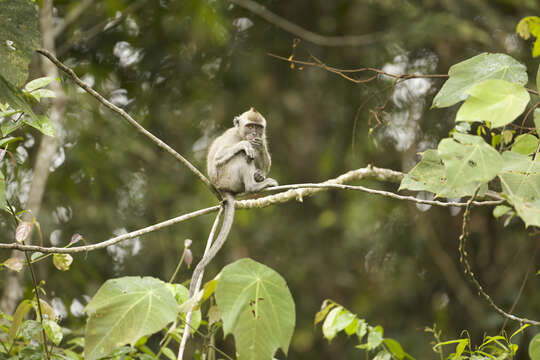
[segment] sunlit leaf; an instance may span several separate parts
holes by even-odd
[[[320,322],[324,320],[329,311],[335,306],[337,306],[337,304],[330,300],[326,299],[325,301],[324,299],[322,306],[321,305],[321,310],[316,313],[314,321],[314,325],[316,325]]]
[[[380,345],[382,343],[383,339],[383,331],[382,327],[378,326],[377,327],[369,329],[369,331],[367,339],[368,348],[370,349],[374,349]]]
[[[455,189],[467,184],[474,183],[487,183],[497,175],[501,166],[501,157],[499,153],[486,143],[481,137],[465,134],[455,133],[453,139],[448,138],[441,141],[438,147],[438,152],[445,165],[447,181],[447,186],[451,189]]]
[[[525,40],[529,39],[532,34],[536,39],[533,46],[533,51],[532,56],[535,57],[540,55],[540,18],[536,16],[529,16],[521,19],[516,28],[516,32]]]
[[[322,326],[322,330],[324,337],[330,341],[337,335],[337,333],[345,329],[355,320],[356,316],[347,310],[340,306],[337,306],[330,311],[327,316]]]
[[[239,360],[252,359],[271,359],[278,348],[287,354],[295,323],[295,306],[290,292],[284,279],[276,272],[266,266],[249,259],[241,259],[225,267],[222,271],[215,294],[216,302],[222,313],[223,331],[225,335],[233,333],[235,340]]]
[[[512,151],[525,155],[533,154],[537,150],[538,146],[539,140],[536,136],[529,134],[523,134],[518,136],[517,136],[512,147]]]
[[[178,311],[178,305],[172,292],[163,281],[150,277],[125,277],[106,281],[100,288],[85,309],[89,317],[86,327],[85,338],[85,359],[94,360],[109,354],[123,344],[134,344],[140,337],[152,334],[162,329],[176,318]]]
[[[3,262],[3,264],[4,266],[14,271],[18,272],[22,270],[24,266],[24,262],[23,259],[16,257],[12,257]]]
[[[15,87],[7,81],[0,74],[0,101],[5,101],[9,103],[11,107],[17,110],[22,110],[28,116],[23,116],[17,123],[21,121],[37,129],[47,136],[54,136],[54,129],[49,119],[45,116],[41,115],[39,116],[35,114],[30,105],[25,94],[19,89]],[[3,137],[13,130],[2,127],[2,133]],[[21,125],[12,125],[16,127]]]
[[[537,134],[540,136],[540,109],[535,109],[534,114],[534,122]]]
[[[516,119],[525,109],[530,99],[528,92],[522,85],[513,83],[503,80],[492,79],[477,84],[469,88],[468,92],[470,96],[461,107],[456,116],[456,121],[467,121],[471,122],[478,121],[489,121],[493,128],[504,126]]]
[[[29,82],[24,86],[24,90],[31,92],[46,86],[56,79],[49,77],[40,77]]]
[[[455,104],[467,98],[469,89],[476,84],[489,79],[500,79],[508,81],[512,83],[523,85],[527,84],[528,78],[525,66],[506,54],[495,54],[483,53],[454,65],[449,69],[449,78],[434,99],[432,107],[447,107]]]
[[[28,76],[28,67],[35,50],[40,47],[40,38],[38,26],[38,13],[36,5],[32,2],[27,0],[8,0],[6,1],[0,1],[0,35],[2,51],[0,57],[0,74],[12,84],[19,87],[23,85]]]
[[[43,322],[43,327],[47,336],[54,344],[58,346],[62,340],[63,336],[62,329],[55,321],[46,319]]]
[[[422,153],[422,160],[407,174],[403,178],[400,185],[399,190],[406,189],[414,191],[428,191],[439,195],[443,197],[457,197],[461,196],[472,195],[477,185],[476,183],[472,183],[461,186],[447,187],[446,170],[437,150],[430,149]]]
[[[53,257],[53,263],[56,268],[61,271],[65,271],[69,270],[69,268],[73,260],[72,256],[68,254],[54,254]]]
[[[528,352],[531,359],[532,360],[540,360],[540,332],[533,337],[533,338],[529,344]]]
[[[499,205],[495,207],[493,211],[493,216],[496,218],[498,218],[504,215],[513,209],[505,205]]]
[[[15,233],[15,240],[20,243],[24,242],[29,236],[31,234],[33,223],[29,221],[21,221],[17,227]]]
[[[527,156],[511,151],[505,151],[502,157],[503,163],[503,167],[499,176],[504,193],[508,198],[514,207],[519,217],[525,222],[526,226],[540,226],[540,160],[534,161]]]
[[[406,354],[402,347],[400,343],[393,339],[389,338],[385,338],[383,341],[386,346],[393,356],[399,360],[401,360],[405,358]]]
[[[17,307],[13,316],[13,320],[10,327],[8,335],[8,343],[12,343],[16,337],[20,326],[24,318],[33,307],[31,300],[23,300]]]

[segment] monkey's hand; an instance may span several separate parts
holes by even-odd
[[[254,172],[254,179],[256,182],[260,182],[264,181],[266,177],[263,172],[262,170],[258,169]]]
[[[255,157],[255,151],[253,148],[253,147],[249,141],[244,140],[238,143],[239,148],[240,146],[240,151],[244,151],[249,160],[253,160]]]
[[[249,140],[250,144],[256,147],[259,147],[263,145],[263,139],[260,137],[256,137]]]

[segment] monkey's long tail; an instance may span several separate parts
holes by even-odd
[[[218,235],[207,254],[204,256],[194,269],[189,289],[190,297],[193,297],[199,283],[203,279],[199,279],[204,269],[210,262],[221,248],[225,242],[231,229],[234,220],[235,208],[234,201],[234,196],[230,193],[225,192],[224,195],[224,204],[223,202],[224,210],[223,221]]]

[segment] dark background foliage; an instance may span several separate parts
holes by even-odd
[[[302,41],[293,49],[295,36],[228,1],[137,1],[108,0],[96,2],[56,40],[60,57],[91,85],[203,170],[205,151],[211,139],[232,124],[232,117],[254,106],[266,116],[273,162],[271,175],[283,184],[321,181],[369,164],[407,172],[418,159],[417,152],[434,147],[452,128],[456,109],[428,110],[442,80],[415,79],[398,85],[378,125],[372,111],[385,102],[392,81],[384,78],[365,84],[355,84],[321,69],[295,66],[272,57],[268,53],[304,59],[312,56],[338,68],[376,67],[395,73],[446,73],[451,65],[482,52],[505,52],[525,63],[534,75],[539,62],[531,60],[530,45],[513,34],[520,17],[538,14],[540,7],[535,0],[382,1],[261,1],[269,10],[307,29],[325,35],[368,35],[370,42],[360,47],[322,47]],[[484,333],[496,334],[505,324],[470,287],[459,265],[457,250],[461,221],[459,209],[417,207],[413,204],[357,192],[327,191],[298,203],[291,202],[266,208],[238,212],[229,240],[207,272],[208,279],[233,260],[248,256],[275,269],[287,280],[297,306],[297,325],[288,357],[296,359],[332,359],[359,356],[354,341],[339,337],[329,345],[313,325],[313,318],[325,298],[331,298],[372,323],[383,325],[387,336],[397,339],[416,358],[434,358],[424,327],[436,324],[445,339],[459,336],[466,328],[477,342]],[[64,77],[63,86],[69,100],[60,137],[62,145],[55,159],[39,220],[47,240],[64,245],[76,231],[92,243],[216,203],[211,193],[185,168]],[[48,299],[61,300],[69,310],[75,300],[84,303],[107,278],[129,275],[150,275],[168,279],[181,255],[184,239],[192,238],[195,261],[199,260],[214,216],[207,215],[101,251],[77,255],[70,273],[59,273],[50,263],[38,266],[40,277],[47,281]],[[490,209],[474,209],[471,221],[470,256],[477,276],[501,307],[508,310],[519,295],[524,276],[530,273],[515,312],[530,317],[540,314],[538,280],[535,276],[537,242],[517,219],[506,228],[492,218]],[[20,207],[27,195],[38,134],[30,131],[16,155],[23,165],[15,171],[7,169],[10,200]],[[60,22],[80,1],[56,1],[56,19]],[[120,11],[127,18],[92,37],[92,27],[111,21]],[[396,185],[365,181],[362,185],[395,191]],[[63,324],[82,325],[82,319],[69,314]],[[12,232],[0,233],[1,242],[12,241]],[[233,354],[230,338],[219,346]],[[2,215],[1,227],[9,230],[10,220]],[[520,345],[526,345],[533,332],[525,334]],[[183,271],[181,279],[188,280],[191,272]],[[518,324],[511,323],[505,328],[514,331]]]

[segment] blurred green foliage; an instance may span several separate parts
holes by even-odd
[[[372,112],[385,103],[391,82],[384,78],[365,84],[354,84],[319,68],[295,67],[267,55],[273,53],[302,59],[312,55],[330,65],[342,68],[376,67],[392,73],[447,73],[449,66],[483,52],[505,52],[534,70],[537,65],[530,56],[532,40],[525,42],[513,34],[518,20],[540,10],[536,0],[421,1],[261,1],[269,10],[309,30],[325,35],[386,34],[388,38],[357,47],[318,47],[302,41],[293,49],[294,36],[229,1],[142,1],[106,0],[93,3],[55,39],[60,57],[98,91],[131,114],[139,122],[203,170],[206,149],[211,139],[232,124],[232,117],[253,106],[266,116],[273,162],[271,175],[283,184],[321,181],[369,164],[408,172],[419,159],[417,153],[433,147],[452,130],[457,108],[428,110],[443,80],[416,79],[398,84],[378,124]],[[384,326],[385,334],[401,343],[414,358],[433,358],[429,335],[422,329],[435,323],[445,339],[458,337],[467,328],[474,343],[481,343],[484,333],[498,333],[501,328],[514,329],[477,297],[459,267],[456,245],[462,220],[458,209],[432,208],[356,192],[328,191],[298,203],[290,202],[268,208],[238,212],[229,240],[207,271],[207,279],[231,261],[248,256],[276,270],[286,279],[296,304],[296,326],[288,356],[297,359],[351,358],[359,353],[339,335],[329,344],[313,328],[312,320],[323,299],[332,298],[362,318]],[[59,137],[61,144],[53,162],[41,212],[37,215],[47,244],[66,245],[74,233],[81,233],[89,244],[187,212],[215,204],[215,198],[191,173],[62,75],[62,85],[69,98]],[[205,216],[99,251],[75,255],[69,273],[59,273],[50,261],[38,264],[37,272],[46,283],[48,301],[64,304],[67,317],[60,323],[75,329],[83,324],[78,308],[109,277],[144,275],[168,279],[182,254],[184,238],[193,239],[192,252],[198,262],[214,217]],[[492,217],[492,209],[474,209],[470,221],[470,254],[474,269],[486,290],[506,310],[519,298],[514,312],[532,317],[540,312],[540,300],[531,266],[537,263],[537,238],[517,220],[505,228]],[[8,199],[18,210],[24,208],[39,140],[38,131],[25,132],[18,147],[10,148],[18,165],[2,161]],[[55,16],[60,24],[82,1],[57,0]],[[0,213],[0,242],[13,242],[12,219]],[[396,185],[364,180],[361,184],[395,192]],[[218,338],[217,346],[232,354],[232,338]],[[534,334],[528,331],[513,341],[524,348]],[[191,273],[183,272],[178,277],[187,280]],[[532,271],[520,293],[524,276]],[[118,13],[126,17],[113,23]]]

